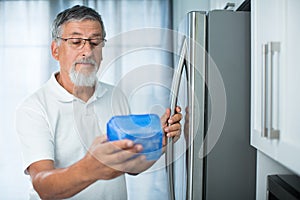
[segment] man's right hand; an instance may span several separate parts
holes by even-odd
[[[124,173],[136,174],[140,173],[148,168],[153,165],[154,161],[147,161],[144,155],[140,155],[136,154],[143,150],[142,146],[138,144],[134,144],[131,140],[123,140],[108,142],[106,136],[100,136],[95,139],[88,152],[84,159],[89,163],[87,167],[89,167],[88,171],[90,172],[92,171],[96,179],[102,179],[106,180],[114,178]]]

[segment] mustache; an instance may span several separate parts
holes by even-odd
[[[83,58],[78,60],[77,60],[73,63],[74,67],[76,64],[90,64],[94,66],[98,65],[97,64],[95,60],[91,58]]]

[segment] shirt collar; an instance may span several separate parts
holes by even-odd
[[[107,88],[103,87],[103,83],[102,85],[101,82],[98,81],[96,84],[95,88],[95,92],[94,93],[88,101],[87,104],[91,103],[102,97],[107,91]]]
[[[49,79],[50,85],[54,93],[55,95],[56,93],[56,97],[59,101],[67,103],[68,102],[72,102],[73,100],[74,99],[72,94],[71,94],[64,88],[59,84],[56,78],[56,75],[60,72],[54,72],[51,76],[50,81]]]

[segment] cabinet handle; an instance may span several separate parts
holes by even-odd
[[[267,112],[266,107],[267,104],[266,99],[267,93],[266,95],[267,88],[266,90],[267,83],[266,85],[267,75],[267,61],[268,49],[268,45],[264,44],[262,46],[262,78],[261,103],[262,108],[261,109],[261,127],[262,125],[261,132],[261,136],[263,137],[267,137],[267,128],[266,120],[267,122],[266,115]]]
[[[265,116],[264,121],[265,119],[264,126],[266,127],[263,129],[267,131],[266,135],[268,139],[279,139],[279,130],[274,129],[273,126],[273,112],[274,102],[273,98],[274,92],[274,84],[273,86],[274,80],[274,60],[273,58],[276,51],[279,55],[280,51],[280,42],[270,42],[265,46],[266,54],[266,59],[265,80],[265,103],[264,107],[265,107],[264,111]]]

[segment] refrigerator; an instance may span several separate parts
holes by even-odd
[[[256,161],[256,150],[250,146],[250,26],[250,12],[222,10],[215,10],[209,12],[193,11],[188,13],[178,29],[178,33],[174,37],[176,53],[175,58],[175,66],[171,91],[171,109],[173,110],[178,103],[182,108],[184,116],[183,135],[181,139],[185,148],[184,153],[178,153],[178,144],[173,143],[172,139],[168,139],[166,155],[166,168],[168,181],[169,199],[206,200],[240,200],[255,199]]]

